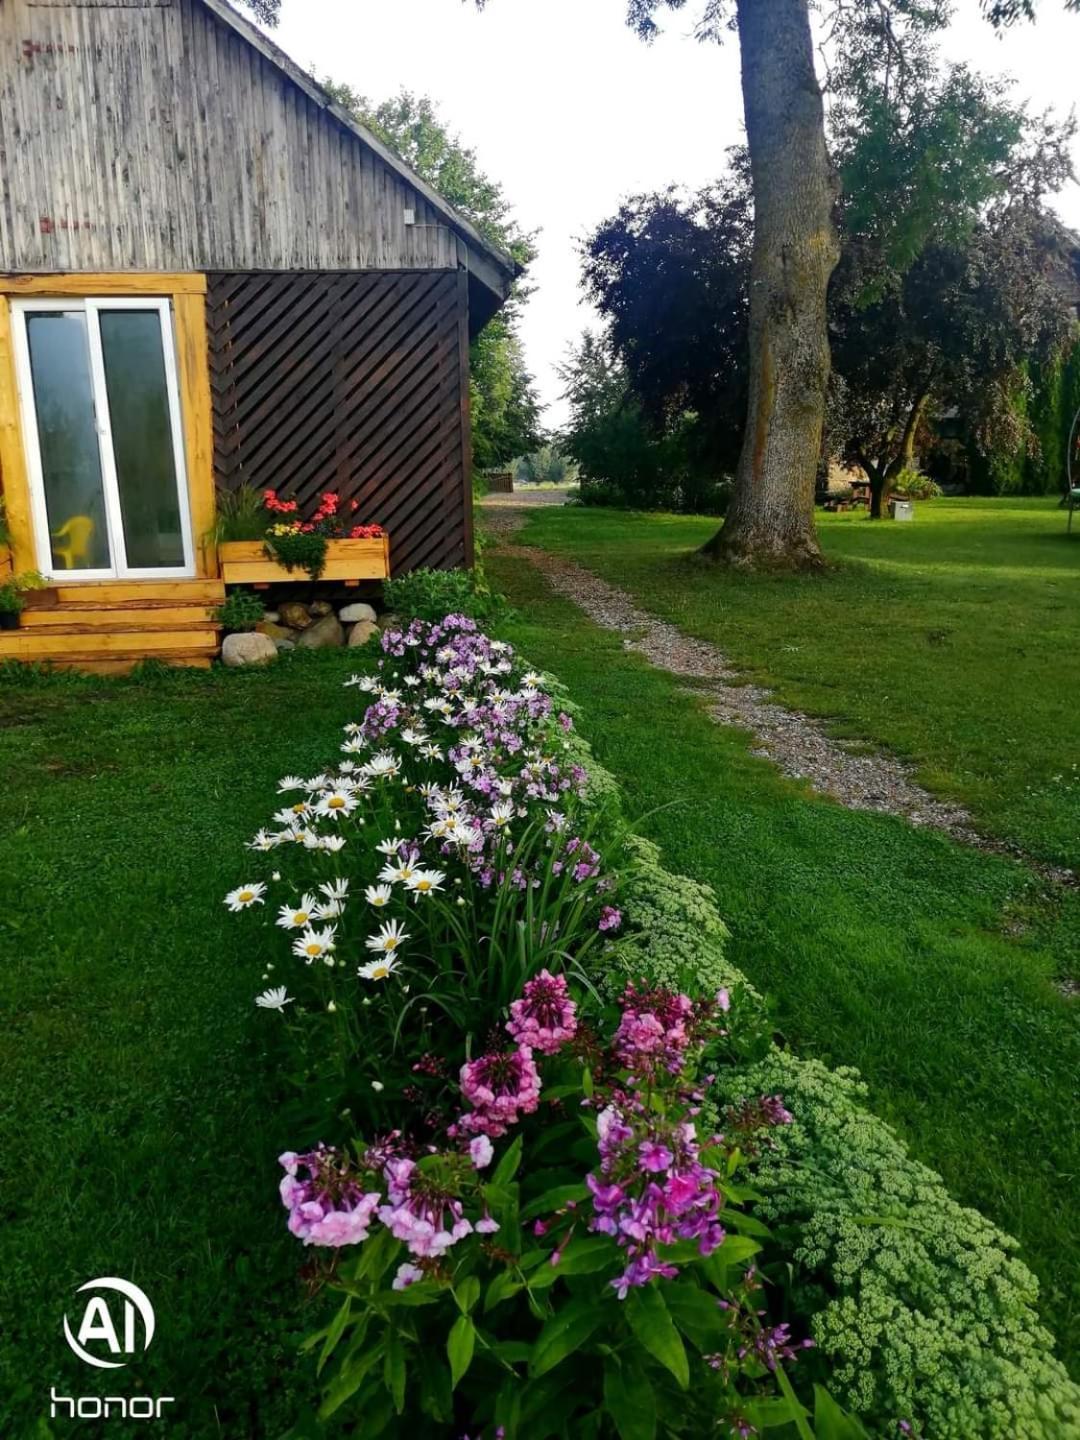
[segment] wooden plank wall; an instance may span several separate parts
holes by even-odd
[[[221,487],[273,488],[309,504],[319,492],[331,489],[359,502],[357,521],[381,523],[390,532],[393,573],[398,574],[423,565],[445,568],[472,562],[467,372],[467,297],[464,271],[355,273],[211,273],[207,301],[216,476]]]
[[[30,272],[241,269],[450,268],[469,261],[464,243],[427,201],[280,69],[197,0],[85,3],[0,0],[0,269]],[[416,225],[405,225],[405,210],[414,211]]]

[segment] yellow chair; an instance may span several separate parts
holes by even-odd
[[[52,552],[57,562],[67,569],[87,568],[84,563],[89,555],[91,543],[95,528],[94,520],[88,516],[80,515],[69,518],[59,530],[52,533]],[[55,544],[57,540],[67,541],[62,545]]]

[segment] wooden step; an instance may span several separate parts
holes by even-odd
[[[218,605],[225,599],[225,588],[222,581],[215,579],[180,579],[165,581],[140,580],[136,581],[88,581],[75,584],[65,584],[61,581],[49,588],[59,604],[88,604],[98,608],[106,608],[114,604],[145,603],[158,601],[174,604],[195,604]]]
[[[39,660],[59,660],[76,655],[89,658],[193,652],[214,655],[218,649],[218,628],[212,626],[193,624],[188,626],[157,630],[117,627],[108,631],[96,630],[92,627],[68,627],[61,629],[42,627],[0,632],[0,659]]]
[[[68,656],[61,658],[52,658],[49,662],[52,668],[77,671],[85,674],[118,675],[127,674],[140,663],[150,658],[173,667],[209,670],[213,658],[208,655],[166,652],[156,654],[152,657],[142,654],[134,654],[126,656],[113,656],[106,659],[93,656]]]
[[[120,631],[137,630],[158,630],[196,626],[207,627],[215,624],[212,608],[205,605],[170,605],[166,601],[114,604],[106,609],[84,604],[66,604],[49,607],[28,605],[22,615],[22,629],[64,629],[72,632],[105,629]]]

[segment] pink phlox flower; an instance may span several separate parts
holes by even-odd
[[[569,994],[565,975],[553,976],[545,969],[524,985],[522,997],[510,1004],[511,1019],[505,1027],[517,1042],[547,1055],[554,1054],[577,1033],[576,1005]]]

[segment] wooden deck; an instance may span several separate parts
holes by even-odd
[[[212,616],[226,593],[220,580],[189,579],[168,581],[92,582],[58,586],[45,592],[28,594],[20,630],[0,631],[0,660],[37,662],[94,673],[124,673],[143,659],[154,658],[172,665],[207,668],[219,650],[220,627]]]

